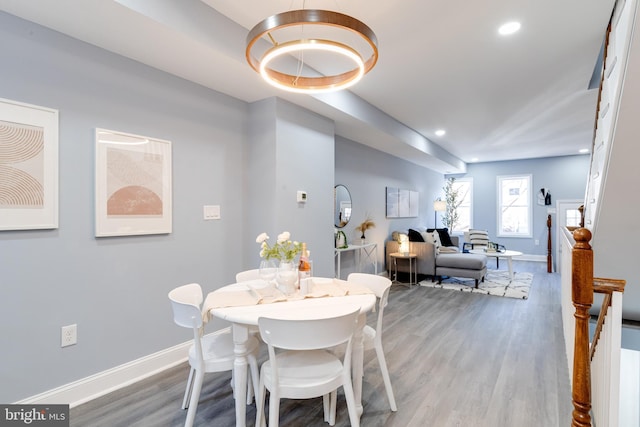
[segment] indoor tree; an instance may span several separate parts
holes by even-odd
[[[445,194],[446,208],[445,214],[443,216],[442,221],[445,227],[447,227],[451,233],[459,218],[457,209],[462,202],[462,198],[460,197],[459,190],[455,184],[455,177],[451,177],[447,179],[443,188]]]

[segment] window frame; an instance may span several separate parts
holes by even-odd
[[[533,186],[532,174],[513,174],[511,175],[501,175],[497,176],[497,213],[496,218],[497,222],[496,237],[522,238],[533,238],[533,195],[532,184]],[[502,190],[504,181],[515,180],[516,179],[521,180],[523,179],[527,181],[528,191],[527,204],[528,228],[526,232],[503,232],[503,213]]]

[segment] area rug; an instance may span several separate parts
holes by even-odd
[[[488,270],[484,282],[480,282],[477,289],[475,287],[475,279],[469,279],[450,277],[443,279],[441,285],[428,279],[419,282],[420,286],[446,289],[477,293],[521,299],[528,299],[528,297],[533,277],[533,273],[523,272],[514,272],[514,279],[510,282],[508,271],[502,270]]]

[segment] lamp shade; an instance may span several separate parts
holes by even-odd
[[[441,200],[438,200],[434,201],[434,210],[437,212],[442,212],[446,211],[446,207],[447,207],[446,201]]]

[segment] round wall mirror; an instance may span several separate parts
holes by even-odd
[[[334,223],[335,227],[340,228],[346,226],[350,219],[352,210],[352,202],[350,194],[346,186],[342,185],[336,185],[334,188]]]

